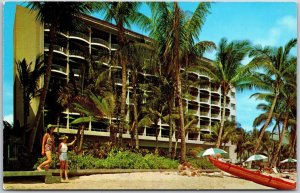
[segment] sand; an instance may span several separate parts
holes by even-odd
[[[233,177],[226,176],[222,177],[199,176],[195,177],[181,176],[174,172],[141,172],[139,173],[130,173],[108,174],[101,174],[85,176],[74,177],[70,179],[69,183],[44,184],[38,181],[33,181],[29,179],[25,179],[17,182],[7,182],[3,184],[3,188],[7,190],[30,190],[38,189],[51,190],[61,190],[65,189],[89,190],[93,189],[100,190],[128,190],[132,189],[147,190],[158,190],[162,189],[167,190],[196,190],[219,189],[219,190],[226,189],[241,189],[248,190],[271,189],[272,188],[257,184],[253,182]]]

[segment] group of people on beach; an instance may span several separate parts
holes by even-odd
[[[40,164],[37,168],[38,171],[43,171],[42,168],[43,168],[47,171],[52,161],[52,152],[55,152],[54,138],[53,133],[55,129],[56,128],[52,125],[48,125],[46,131],[46,132],[43,137],[42,146],[42,153],[41,151],[42,156],[46,156],[46,160]],[[68,147],[74,144],[76,140],[76,135],[73,141],[69,143],[67,143],[68,137],[69,136],[63,135],[58,139],[61,140],[61,141],[58,147],[58,149],[56,153],[59,159],[60,163],[60,172],[61,182],[68,182],[68,159],[67,155]],[[63,171],[65,175],[65,181],[63,178]]]

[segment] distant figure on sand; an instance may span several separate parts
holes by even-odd
[[[76,140],[76,135],[74,139],[71,143],[67,143],[68,136],[64,135],[58,139],[62,140],[63,141],[59,144],[58,151],[57,153],[60,155],[58,155],[60,162],[60,172],[61,182],[63,182],[63,170],[65,174],[65,179],[67,183],[68,181],[68,158],[67,156],[68,146],[70,146],[74,144]]]
[[[53,133],[55,129],[56,128],[52,125],[50,123],[47,127],[46,133],[44,134],[42,144],[42,153],[41,153],[43,156],[46,155],[47,159],[37,167],[37,170],[42,171],[43,166],[47,171],[49,167],[51,162],[52,162],[52,151],[55,150],[54,142],[54,138]]]
[[[181,162],[183,163],[179,164],[178,168],[179,172],[179,175],[186,175],[190,177],[191,176],[198,176],[200,175],[198,170],[197,170],[194,168],[193,168],[191,164],[187,162]]]

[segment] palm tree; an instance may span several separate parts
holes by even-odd
[[[127,84],[126,86],[127,78],[127,61],[126,54],[124,54],[126,45],[129,43],[125,35],[125,26],[130,27],[130,24],[134,23],[143,26],[148,23],[147,17],[146,17],[138,11],[138,7],[142,4],[138,2],[102,2],[97,4],[100,11],[104,11],[105,16],[105,20],[110,22],[115,21],[118,30],[119,52],[119,56],[120,62],[122,69],[122,81],[121,104],[121,110],[120,115],[121,115],[119,135],[119,145],[122,145],[122,136],[124,128],[126,112],[125,113],[126,102],[126,98]]]
[[[288,122],[292,112],[292,108],[296,108],[296,95],[297,91],[296,78],[296,59],[293,59],[294,63],[294,69],[295,69],[294,73],[287,77],[285,78],[287,79],[285,83],[280,90],[281,90],[281,95],[280,93],[279,98],[283,98],[280,101],[281,105],[283,108],[283,122],[282,131],[280,135],[279,142],[277,146],[277,148],[274,154],[273,159],[271,163],[271,166],[275,166],[275,165],[277,161],[278,157],[282,144],[285,133],[288,127]]]
[[[28,7],[33,11],[37,11],[37,18],[36,16],[37,21],[43,24],[47,23],[50,24],[49,39],[49,48],[46,65],[46,70],[44,78],[44,83],[43,90],[40,97],[40,101],[35,119],[30,137],[29,144],[29,150],[31,153],[35,139],[36,133],[45,102],[49,85],[50,78],[51,74],[51,68],[53,56],[54,45],[56,41],[56,33],[60,30],[64,31],[77,26],[79,23],[76,17],[83,13],[89,13],[92,11],[92,7],[88,3],[80,2],[29,2]]]
[[[216,145],[217,149],[221,144],[221,138],[223,130],[225,119],[226,96],[232,88],[240,88],[244,87],[245,82],[248,82],[249,78],[245,72],[246,72],[247,67],[242,65],[241,62],[243,60],[250,50],[250,44],[248,40],[240,41],[233,41],[229,43],[225,38],[222,38],[218,46],[216,56],[216,61],[211,64],[207,63],[203,63],[203,66],[199,66],[202,72],[207,74],[211,77],[211,81],[213,85],[220,85],[222,94],[222,114],[220,128],[218,138]]]
[[[296,47],[297,39],[291,39],[284,47],[274,48],[268,47],[262,48],[259,46],[255,47],[250,53],[249,56],[255,58],[249,63],[249,68],[255,68],[253,69],[262,68],[265,70],[265,74],[273,78],[274,76],[273,83],[273,90],[274,96],[271,108],[267,119],[261,129],[259,137],[258,137],[254,151],[256,153],[260,145],[263,135],[271,120],[274,109],[277,102],[278,97],[280,93],[280,88],[283,82],[283,78],[292,70],[290,62],[289,63],[290,56],[289,54],[292,48]]]
[[[39,80],[41,77],[45,72],[45,68],[43,64],[43,57],[42,55],[38,55],[35,61],[35,65],[32,70],[32,61],[28,64],[25,58],[22,60],[16,61],[17,68],[20,80],[21,86],[22,84],[23,92],[24,115],[24,123],[23,121],[24,126],[23,131],[24,131],[23,136],[24,137],[27,129],[27,125],[29,113],[29,107],[31,99],[35,97],[37,93],[38,89],[38,84]]]
[[[229,142],[233,143],[237,143],[238,141],[238,134],[235,126],[235,122],[229,121],[225,121],[224,125],[223,130],[220,137],[221,139],[220,144],[220,148],[224,148],[225,144]],[[220,128],[220,123],[216,123],[215,125],[211,127],[211,131],[212,131],[211,135],[211,139],[214,141],[215,141],[219,138],[220,132],[221,126]]]
[[[135,137],[136,148],[139,149],[138,128],[138,102],[139,98],[143,98],[142,94],[141,89],[143,83],[138,81],[139,80],[139,76],[142,76],[141,72],[147,73],[151,71],[151,72],[156,73],[155,68],[158,65],[153,65],[153,63],[157,62],[155,48],[147,44],[143,43],[139,43],[135,42],[136,43],[130,43],[127,48],[129,57],[129,61],[130,65],[129,64],[131,79],[132,79],[131,84],[133,92],[133,120],[131,132],[132,136],[132,139],[134,135]]]
[[[162,65],[167,67],[169,74],[172,74],[174,82],[176,82],[175,91],[179,111],[180,119],[181,146],[181,161],[184,161],[186,158],[186,146],[185,141],[184,118],[182,103],[182,98],[180,74],[181,64],[183,56],[187,53],[194,43],[194,39],[197,39],[202,26],[209,9],[210,5],[209,3],[199,3],[195,11],[191,16],[184,14],[182,10],[178,7],[178,2],[170,3],[161,2],[150,4],[151,9],[153,17],[152,20],[154,23],[152,31],[150,34],[159,44],[159,54]]]
[[[93,121],[100,122],[104,122],[104,123],[108,121],[108,128],[109,130],[113,129],[114,125],[113,121],[112,120],[115,108],[115,97],[112,92],[107,92],[95,94],[94,91],[89,90],[91,89],[86,89],[84,94],[76,97],[73,104],[72,105],[74,109],[84,115],[84,116],[74,120],[71,124],[73,124],[84,123]],[[81,132],[81,136],[79,146],[78,148],[79,152],[82,148],[83,140],[83,129]]]
[[[250,135],[248,131],[247,133],[243,128],[237,128],[237,136],[238,134],[237,140],[237,144],[236,142],[237,147],[235,151],[237,154],[237,159],[240,161],[245,160],[246,156],[245,153],[249,150],[249,146],[251,145]]]

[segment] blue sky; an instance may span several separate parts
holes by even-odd
[[[207,17],[202,29],[200,36],[200,40],[214,41],[217,45],[221,38],[225,37],[229,40],[241,40],[248,39],[254,44],[258,44],[272,46],[282,46],[292,38],[297,38],[297,4],[290,2],[257,2],[253,3],[243,2],[218,2],[211,5],[210,13]],[[3,17],[3,46],[3,60],[4,64],[3,69],[3,111],[4,119],[11,121],[13,112],[13,28],[16,2],[6,2],[4,6]],[[245,91],[243,92],[237,92],[236,99],[237,103],[236,107],[237,121],[240,122],[245,129],[251,130],[253,121],[260,113],[255,106],[262,101],[255,101],[255,99],[249,99],[249,96],[256,91]],[[181,1],[180,6],[187,11],[194,11],[197,5],[197,2],[190,3]],[[150,14],[150,10],[143,6],[141,11],[145,14]],[[215,51],[205,55],[210,59],[214,59]],[[132,30],[138,32],[143,33],[133,25]],[[245,64],[251,60],[247,57],[244,61]],[[296,56],[296,48],[292,53]],[[99,16],[99,14],[94,15]]]

